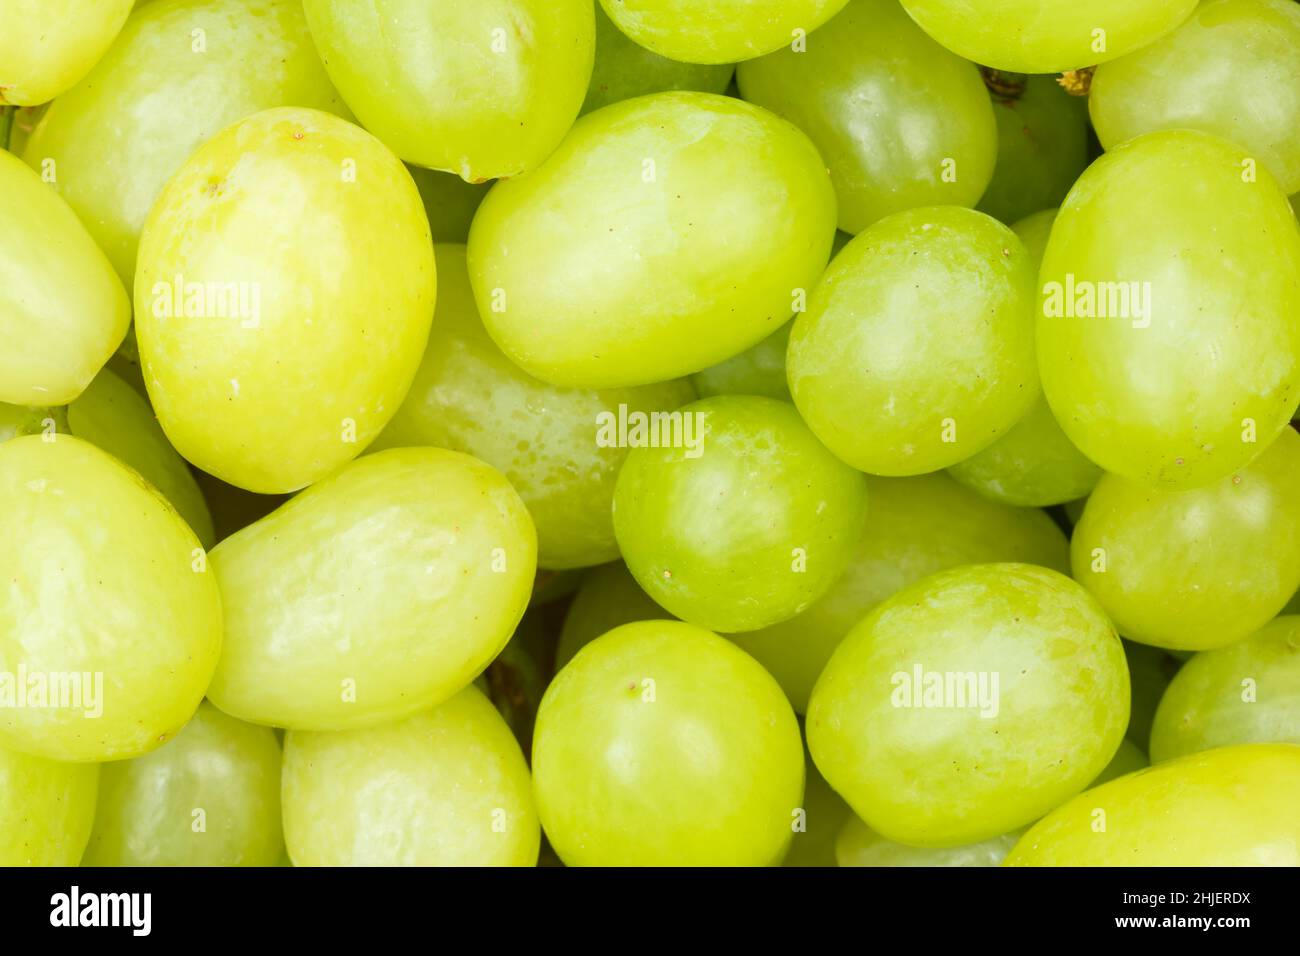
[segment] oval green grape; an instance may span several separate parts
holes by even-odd
[[[100,767],[95,764],[61,762],[0,748],[0,867],[35,866],[77,866],[90,836],[94,818]]]
[[[133,0],[6,0],[0,11],[6,27],[0,38],[0,105],[13,104],[28,106],[46,103],[75,85],[92,68],[114,41],[132,9]]]

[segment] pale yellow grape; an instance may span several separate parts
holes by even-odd
[[[250,726],[226,715],[205,701],[178,736],[150,754],[132,760],[107,763],[102,770],[95,824],[83,862],[88,866],[273,866],[284,851],[280,816],[280,746],[271,728]]]
[[[1129,717],[1129,683],[1121,642],[1096,601],[1076,583],[1056,572],[1029,564],[966,565],[930,576],[881,603],[839,645],[814,688],[807,717],[809,747],[819,769],[869,827],[892,841],[943,848],[976,843],[1028,824],[1087,786],[1107,765],[1122,741]]]
[[[63,405],[76,398],[108,360],[127,332],[132,308],[119,278],[71,208],[18,158],[0,148],[0,270],[0,402],[33,406]]]
[[[592,570],[585,576],[566,612],[556,650],[555,667],[557,671],[568,663],[582,647],[614,628],[631,622],[659,619],[672,619],[671,615],[646,594],[622,562],[618,561]]]
[[[536,167],[556,147],[574,121],[585,96],[594,58],[595,24],[591,0],[371,0],[303,0],[312,36],[332,79],[362,123],[406,161],[434,169],[453,171],[470,183],[517,175]]]
[[[1300,473],[1300,436],[1288,427],[1255,462],[1212,484],[1186,491],[1154,489],[1115,475],[1105,475],[1090,497],[1071,541],[1073,575],[1096,596],[1122,634],[1133,640],[1173,649],[1200,650],[1228,645],[1251,634],[1283,609],[1300,584],[1300,499],[1295,492],[1295,476]]]
[[[1069,568],[1068,542],[1062,532],[1046,514],[1036,509],[1013,508],[984,498],[941,473],[904,479],[868,477],[869,514],[847,569],[822,599],[795,617],[760,630],[727,635],[776,677],[798,712],[805,713],[813,686],[839,642],[876,604],[927,575],[959,565],[1005,561],[1033,563],[1066,573]]]
[[[1005,862],[1011,866],[1300,866],[1300,744],[1254,744],[1220,748],[1183,757],[1121,778],[1084,793],[1055,810],[1027,832]]]
[[[286,736],[282,789],[286,843],[295,866],[535,866],[541,837],[527,767],[518,744],[500,715],[479,691],[470,687],[438,705],[400,721],[368,729],[333,732],[290,731]]]
[[[28,706],[0,706],[0,745],[60,760],[99,761],[132,758],[154,749],[176,734],[198,707],[215,668],[222,641],[222,598],[197,538],[170,504],[136,473],[93,445],[74,437],[31,435],[0,443],[0,597],[0,675],[28,675],[18,686]],[[33,689],[41,686],[68,691],[43,698]]]
[[[469,684],[505,645],[527,606],[535,572],[536,535],[522,500],[497,471],[465,454],[433,448],[391,449],[362,458],[291,499],[273,513],[222,542],[210,556],[226,605],[226,646],[208,694],[217,707],[242,720],[296,729],[329,730],[368,726],[404,717],[438,704]]]
[[[978,843],[949,847],[917,847],[889,840],[872,830],[856,816],[851,815],[842,827],[835,842],[835,858],[839,867],[998,867],[1016,843],[1022,831],[996,836]]]
[[[262,493],[291,492],[320,479],[360,453],[394,415],[420,363],[433,313],[436,285],[433,250],[420,196],[407,171],[383,144],[358,127],[321,111],[285,108],[263,111],[228,128],[198,149],[166,187],[144,225],[135,284],[136,328],[146,385],[161,425],[178,451],[198,467],[234,485]]]
[[[463,245],[439,245],[436,249],[440,285],[436,312],[424,357],[408,394],[373,448],[428,445],[469,453],[501,470],[526,503],[538,530],[539,565],[550,569],[602,564],[618,557],[611,512],[615,481],[629,449],[619,434],[619,420],[634,422],[658,413],[667,413],[695,399],[694,389],[684,379],[626,389],[584,390],[555,387],[532,377],[508,359],[488,336],[480,319],[470,286]]]
[[[5,27],[0,33],[0,104],[34,105],[47,102],[71,87],[91,69],[112,43],[132,9],[132,0],[0,0],[0,21]]]
[[[135,11],[106,55],[86,77],[52,104],[24,148],[23,160],[43,174],[72,207],[128,286],[132,283],[141,228],[162,187],[197,148],[228,125],[259,110],[280,106],[310,107],[350,116],[316,55],[299,0],[154,0]]]
[[[96,794],[100,768],[94,764],[60,762],[25,754],[0,747],[0,867],[35,866],[77,866],[90,835],[95,812]]]
[[[468,252],[471,279],[483,322],[504,353],[536,377],[562,386],[598,388],[645,384],[687,375],[737,354],[772,333],[789,318],[826,266],[834,230],[836,201],[823,162],[807,136],[769,112],[732,98],[694,92],[664,92],[617,103],[583,117],[544,165],[529,175],[496,185],[480,208],[471,229]]]
[[[795,717],[776,682],[752,659],[729,642],[695,626],[673,621],[650,621],[620,626],[583,648],[552,682],[538,711],[532,762],[538,811],[548,839],[564,863],[571,866],[730,866],[778,864],[786,852],[803,798],[803,749]]]

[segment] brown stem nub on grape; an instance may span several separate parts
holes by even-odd
[[[1084,97],[1088,96],[1096,67],[1086,67],[1075,70],[1064,71],[1056,82],[1071,95]]]
[[[986,86],[995,100],[1004,103],[1009,103],[1020,99],[1026,88],[1029,79],[1026,74],[1004,71],[988,67],[980,67],[980,71]]]

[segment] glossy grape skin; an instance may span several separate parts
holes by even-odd
[[[912,23],[893,0],[854,0],[827,25],[808,38],[806,52],[785,49],[738,65],[737,79],[744,98],[784,116],[807,133],[825,157],[838,200],[840,229],[855,234],[887,215],[912,208],[939,205],[975,206],[993,174],[998,148],[998,129],[986,90],[976,68],[943,49]]]
[[[681,412],[698,422],[699,454],[688,448],[635,448],[624,462],[614,493],[614,527],[620,549],[632,575],[657,603],[683,620],[721,632],[752,630],[794,616],[827,592],[848,564],[868,507],[865,478],[833,457],[806,428],[791,404],[754,396],[718,396],[686,405]]]
[[[531,175],[495,185],[475,217],[468,245],[469,268],[479,310],[492,337],[509,357],[539,379],[572,387],[599,388],[645,384],[686,375],[735,355],[769,335],[789,318],[797,303],[797,290],[811,290],[828,259],[836,217],[833,191],[818,152],[802,133],[772,114],[733,98],[693,92],[665,92],[618,103],[583,117],[548,161]],[[557,276],[582,275],[583,282],[556,281]]]
[[[83,862],[86,866],[273,866],[284,851],[280,817],[280,747],[272,729],[240,723],[205,701],[177,737],[153,752],[133,760],[113,762],[103,766],[95,824]]]
[[[566,613],[556,651],[555,670],[563,668],[581,648],[605,633],[621,625],[638,621],[672,619],[670,614],[653,601],[638,584],[622,562],[618,561],[592,570],[586,575]]]
[[[265,494],[295,491],[325,476],[360,453],[386,425],[407,392],[423,354],[434,306],[436,281],[432,244],[419,195],[405,167],[377,140],[358,127],[320,111],[283,108],[261,112],[230,127],[201,147],[163,190],[142,233],[136,283],[136,329],[146,384],[160,423],[177,450],[198,467],[234,485]],[[194,283],[238,289],[238,307],[202,304],[204,314],[195,318],[174,307],[179,275],[187,294]]]
[[[710,64],[685,63],[662,56],[634,42],[616,27],[598,2],[595,8],[596,23],[594,63],[590,81],[581,112],[586,113],[613,103],[639,96],[669,90],[689,90],[719,94],[726,92],[734,74],[734,65],[730,63]]]
[[[1246,637],[1280,612],[1300,585],[1300,501],[1294,493],[1295,474],[1300,473],[1300,436],[1288,428],[1253,464],[1213,484],[1188,491],[1161,491],[1112,475],[1104,476],[1091,496],[1071,542],[1073,575],[1095,595],[1122,634],[1133,640],[1179,650],[1203,650],[1224,646]]]
[[[809,746],[818,768],[868,826],[888,839],[916,845],[941,847],[976,843],[1029,823],[1081,790],[1105,768],[1121,742],[1128,722],[1129,686],[1121,643],[1100,607],[1080,586],[1054,571],[1021,563],[963,566],[928,577],[877,606],[840,644],[814,687],[807,718]],[[995,707],[917,707],[899,701],[898,673],[911,677],[916,666],[928,673],[983,673]],[[999,675],[996,696],[992,689],[993,674]]]
[[[1009,225],[1040,210],[1058,206],[1088,164],[1088,101],[1065,92],[1052,76],[1022,76],[1014,74],[1002,77],[1015,92],[1009,96],[992,95],[998,130],[997,162],[990,183],[975,207]]]
[[[1166,689],[1181,666],[1181,662],[1164,649],[1125,640],[1124,647],[1130,677],[1131,693],[1130,722],[1125,738],[1143,749],[1148,748],[1155,715]]]
[[[0,107],[9,104],[28,106],[45,103],[70,88],[90,70],[110,46],[132,9],[133,0],[4,0],[0,10],[5,29],[0,35]]]
[[[0,210],[0,403],[34,406],[63,405],[77,397],[114,352],[127,330],[132,312],[124,287],[71,208],[19,159],[0,148],[0,194],[5,198]]]
[[[1150,746],[1153,760],[1159,762],[1191,753],[1236,744],[1277,742],[1300,744],[1300,616],[1283,616],[1272,621],[1245,640],[1223,648],[1197,653],[1178,672],[1163,695],[1153,723]]]
[[[96,797],[100,768],[94,764],[57,762],[0,747],[0,867],[35,866],[77,866],[90,835],[95,813]]]
[[[82,697],[82,707],[0,707],[0,745],[59,760],[98,761],[132,758],[154,749],[178,732],[199,705],[217,662],[222,640],[222,603],[215,577],[206,566],[198,540],[176,511],[148,483],[108,454],[73,436],[31,436],[0,443],[0,577],[7,585],[0,592],[0,673],[91,674],[89,690],[99,685],[98,701]]]
[[[368,729],[326,733],[291,731],[286,735],[283,775],[284,829],[289,852],[295,866],[534,866],[538,857],[540,832],[524,756],[503,719],[480,692],[470,686],[431,710],[423,710],[403,720]]]
[[[981,497],[942,473],[905,479],[868,477],[868,515],[848,566],[826,595],[795,617],[763,629],[727,636],[761,663],[782,685],[797,712],[805,714],[814,684],[842,638],[880,602],[929,574],[960,565],[1009,561],[1037,564],[1064,572],[1069,569],[1068,544],[1060,529],[1042,511],[1009,507]]]
[[[787,323],[749,349],[722,362],[704,369],[691,376],[691,381],[701,398],[725,394],[738,395],[758,395],[785,401],[791,401],[786,374],[786,356],[792,324]]]
[[[451,173],[426,169],[418,166],[408,165],[408,171],[415,182],[423,202],[433,243],[466,243],[473,218],[491,185],[468,183]]]
[[[898,212],[858,235],[834,260],[793,326],[786,368],[795,404],[813,432],[844,461],[868,473],[897,476],[926,473],[955,464],[988,446],[1026,414],[1038,393],[1033,341],[1034,263],[1013,231],[981,213],[957,207],[935,207]]]
[[[549,842],[568,866],[746,866],[778,864],[790,845],[795,812],[803,798],[803,751],[797,721],[778,685],[756,662],[729,642],[699,628],[678,622],[654,621],[623,625],[587,645],[557,676],[546,693],[538,715],[532,762],[538,810]]]
[[[600,0],[600,4],[616,26],[636,43],[661,55],[681,62],[711,64],[731,63],[763,55],[793,42],[799,32],[810,33],[837,14],[848,0]]]
[[[590,0],[380,0],[360,5],[351,0],[303,0],[313,39],[332,79],[362,123],[404,160],[429,168],[454,172],[470,183],[511,176],[534,169],[557,146],[577,116],[591,74],[595,41],[594,13]]]
[[[23,160],[40,171],[46,164],[55,177],[53,185],[69,203],[129,288],[134,274],[137,248],[146,216],[165,184],[199,146],[230,124],[257,111],[278,106],[303,106],[348,115],[316,55],[299,2],[292,0],[153,0],[132,15],[111,49],[83,81],[52,104],[24,149]],[[193,51],[201,41],[205,52]]]
[[[1007,859],[1007,866],[1300,866],[1300,817],[1295,810],[1300,801],[1300,746],[1292,744],[1255,744],[1221,748],[1183,757],[1087,791],[1057,809],[1029,830]],[[1103,812],[1106,831],[1096,831]]]
[[[1175,31],[1142,49],[1101,66],[1093,75],[1088,104],[1101,144],[1108,149],[1136,136],[1162,129],[1198,129],[1238,144],[1269,169],[1287,194],[1300,190],[1300,7],[1292,0],[1212,0],[1202,3]]]
[[[425,354],[408,394],[373,448],[428,445],[469,453],[501,470],[524,500],[537,527],[540,566],[560,569],[601,564],[618,558],[611,513],[615,481],[629,449],[599,445],[601,415],[618,417],[620,406],[640,414],[672,410],[695,399],[689,382],[678,380],[626,389],[582,390],[555,387],[532,377],[508,359],[489,337],[479,317],[468,278],[463,245],[439,245],[436,250],[440,283],[437,308]]]
[[[851,815],[836,838],[835,851],[838,867],[998,867],[1017,842],[1022,831],[1001,835],[976,843],[951,847],[918,847],[891,841],[874,832],[857,817]]]
[[[1183,22],[1196,6],[1197,0],[1089,0],[1088,4],[1065,0],[902,0],[904,7],[917,23],[939,42],[965,58],[997,69],[1027,73],[1054,73],[1102,63],[1149,43]],[[1093,33],[1103,29],[1104,38]]]
[[[835,851],[837,838],[846,821],[852,817],[852,811],[821,776],[810,758],[805,758],[805,788],[802,808],[805,812],[802,829],[795,831],[782,865],[788,867],[832,867],[837,865]]]
[[[226,644],[208,695],[219,708],[240,719],[294,729],[343,730],[391,721],[437,705],[471,682],[505,645],[527,606],[535,571],[536,536],[522,501],[499,472],[465,454],[432,448],[405,448],[365,456],[303,492],[265,518],[222,542],[210,555],[226,605]]]
[[[1071,191],[1055,221],[1040,272],[1040,291],[1068,282],[1127,283],[1149,283],[1149,309],[1130,307],[1125,318],[1074,318],[1045,314],[1053,296],[1043,295],[1037,327],[1039,365],[1045,395],[1065,433],[1086,456],[1108,471],[1148,484],[1189,487],[1211,483],[1248,464],[1285,426],[1300,397],[1300,249],[1300,230],[1280,190],[1261,166],[1255,182],[1243,182],[1242,150],[1198,131],[1155,132],[1117,147],[1092,164]]]

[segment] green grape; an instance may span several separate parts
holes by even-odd
[[[67,409],[68,431],[115,456],[143,476],[180,512],[205,549],[216,544],[212,519],[193,473],[168,442],[146,399],[106,367]]]
[[[797,722],[778,685],[758,664],[731,643],[692,625],[670,621],[649,621],[620,626],[583,648],[552,682],[539,711],[533,750],[534,783],[538,809],[547,837],[564,863],[571,866],[747,866],[779,864],[791,841],[803,799],[803,751]]]
[[[225,647],[207,696],[227,714],[252,722],[305,730],[343,730],[399,719],[442,702],[470,683],[504,647],[527,606],[535,569],[536,537],[522,501],[499,472],[466,455],[438,448],[392,449],[359,459],[298,495],[264,519],[223,541],[210,555],[226,608]]]
[[[540,566],[560,569],[600,564],[618,558],[611,513],[615,481],[629,450],[620,435],[619,422],[653,421],[695,398],[694,390],[685,379],[623,389],[581,390],[553,386],[530,376],[502,353],[485,331],[470,288],[463,245],[438,245],[436,252],[440,282],[437,308],[424,357],[409,393],[373,448],[430,445],[472,454],[502,471],[524,500],[537,527]]]
[[[1230,646],[1195,654],[1178,672],[1163,695],[1154,720],[1150,740],[1152,759],[1159,762],[1204,750],[1236,744],[1280,742],[1300,744],[1300,616],[1287,616],[1276,618],[1247,639]]]
[[[1027,832],[1007,859],[1007,866],[1300,866],[1300,746],[1289,744],[1256,744],[1228,747],[1191,755],[1115,780],[1080,795],[1052,812]]]
[[[840,229],[856,234],[887,215],[916,207],[940,205],[975,206],[993,174],[998,148],[998,129],[986,90],[976,68],[940,47],[907,18],[895,0],[852,0],[842,13],[807,39],[807,49],[785,49],[739,65],[736,76],[744,98],[786,117],[809,135],[826,160],[838,200]]]
[[[23,159],[43,174],[69,203],[129,287],[134,273],[137,249],[145,218],[164,185],[198,147],[228,125],[259,110],[286,105],[316,108],[347,115],[341,99],[331,85],[312,44],[300,4],[294,0],[155,0],[133,14],[110,50],[84,80],[53,103],[25,146]]]
[[[1238,144],[1269,170],[1288,194],[1300,189],[1300,6],[1292,0],[1206,0],[1173,32],[1135,52],[1100,66],[1092,78],[1088,107],[1100,141],[1106,149],[1140,135],[1162,129],[1198,129]]]
[[[997,166],[977,208],[1008,224],[1060,203],[1088,164],[1088,108],[1086,99],[1070,95],[1050,76],[994,73],[990,80],[998,132]]]
[[[1126,638],[1182,651],[1218,648],[1245,638],[1279,613],[1300,585],[1300,501],[1295,494],[1295,475],[1300,472],[1300,436],[1289,428],[1253,464],[1213,484],[1187,491],[1154,489],[1114,475],[1104,476],[1091,496],[1071,541],[1073,575],[1092,592]]]
[[[724,93],[733,80],[734,65],[730,63],[710,64],[683,63],[660,55],[634,42],[615,26],[598,3],[595,8],[596,22],[594,65],[582,109],[584,113],[624,100],[651,93],[673,90],[688,90],[719,94]]]
[[[721,632],[752,630],[794,616],[828,591],[848,564],[867,510],[867,489],[864,477],[834,458],[813,436],[790,404],[756,396],[718,396],[687,405],[681,412],[696,440],[694,444],[633,448],[622,467],[615,490],[613,520],[619,547],[634,578],[657,603],[683,620]]]
[[[805,135],[772,114],[735,99],[703,93],[664,92],[618,103],[584,117],[549,160],[532,174],[495,185],[475,218],[467,249],[471,279],[484,324],[507,356],[538,378],[563,386],[594,388],[639,385],[692,373],[744,351],[785,323],[828,260],[835,218],[835,197],[820,156]]]
[[[791,401],[786,375],[785,359],[792,325],[787,323],[749,349],[720,363],[700,371],[691,376],[691,381],[700,397],[710,397],[718,395],[757,395],[785,401]]]
[[[1106,767],[1120,744],[1128,722],[1129,684],[1121,643],[1097,602],[1077,584],[1057,572],[1031,565],[1006,563],[965,566],[931,575],[880,604],[841,642],[814,688],[807,716],[809,747],[819,769],[868,826],[888,839],[921,846],[945,847],[976,843],[1028,824],[1084,788]]]
[[[0,602],[0,745],[57,760],[100,761],[133,758],[154,749],[177,733],[199,705],[216,664],[222,642],[222,600],[194,532],[154,488],[110,455],[75,437],[31,435],[0,443]]]
[[[303,0],[313,38],[330,76],[362,123],[404,160],[433,169],[455,172],[470,183],[511,176],[536,168],[558,145],[578,114],[592,69],[596,31],[591,0],[380,0],[359,4],[352,0]]]
[[[600,4],[616,26],[636,43],[665,57],[688,63],[718,64],[731,63],[767,54],[785,45],[803,41],[807,34],[835,16],[848,0],[600,0]]]
[[[0,867],[35,866],[76,866],[82,857],[94,819],[100,769],[98,765],[59,762],[0,748]]]
[[[112,762],[103,766],[95,823],[83,863],[89,866],[274,866],[284,851],[280,817],[280,747],[272,729],[248,725],[227,716],[205,701],[177,737],[153,752],[133,760]]]
[[[555,669],[563,668],[581,648],[605,633],[624,624],[646,620],[671,619],[671,615],[649,597],[620,561],[591,570],[577,591],[564,619],[556,652]]]
[[[1029,73],[1054,73],[1090,66],[1119,57],[1162,36],[1189,16],[1198,0],[1090,0],[1086,4],[1070,0],[902,0],[904,7],[917,23],[939,42],[965,58],[997,69]]]
[[[1011,228],[1021,240],[1033,261],[1040,264],[1046,249],[1054,222],[1058,213],[1058,208],[1042,209],[1011,224]]]
[[[1283,195],[1265,169],[1244,181],[1242,162],[1248,158],[1239,148],[1199,132],[1184,130],[1148,134],[1113,149],[1091,166],[1072,189],[1055,222],[1041,268],[1042,308],[1036,324],[1039,366],[1048,403],[1073,444],[1105,470],[1143,483],[1187,487],[1211,483],[1244,466],[1285,427],[1300,397],[1300,229]]]
[[[77,397],[111,356],[126,333],[131,317],[129,300],[112,267],[67,204],[18,158],[0,149],[0,194],[5,198],[0,210],[0,403],[34,406],[63,405]]]
[[[538,860],[540,833],[526,762],[507,724],[479,691],[468,687],[431,710],[424,710],[403,720],[374,728],[323,733],[292,730],[286,735],[283,774],[284,831],[289,853],[295,866],[534,866]]]
[[[836,867],[836,840],[841,829],[853,813],[822,777],[811,760],[805,757],[805,787],[803,803],[804,816],[798,822],[801,828],[796,829],[782,865],[788,867]]]
[[[1164,649],[1125,640],[1124,647],[1130,676],[1131,692],[1130,723],[1127,732],[1127,739],[1143,749],[1148,747],[1155,715],[1159,704],[1169,684],[1180,668],[1180,662]]]
[[[786,366],[795,403],[810,428],[841,459],[868,473],[898,476],[931,472],[962,461],[991,444],[1027,413],[1038,394],[1033,341],[1034,263],[1013,231],[982,213],[956,207],[932,207],[894,214],[864,231],[838,255],[809,299],[807,312],[796,318]]]
[[[132,0],[0,0],[0,19],[6,27],[0,34],[0,104],[36,105],[47,102],[75,85],[104,54],[118,34],[132,8]]]
[[[1017,842],[1021,831],[1001,835],[976,843],[952,847],[918,847],[888,840],[872,830],[856,816],[850,816],[838,834],[835,845],[835,856],[839,867],[998,867]]]
[[[1089,789],[1118,778],[1145,768],[1151,764],[1146,755],[1131,739],[1126,737],[1120,744],[1110,762],[1106,767],[1089,785]]]
[[[408,170],[415,182],[423,202],[433,241],[437,243],[466,243],[472,221],[491,184],[467,183],[454,174],[408,165]]]
[[[902,479],[868,477],[869,514],[848,566],[826,595],[795,617],[764,629],[727,636],[761,663],[779,681],[798,713],[805,713],[814,684],[841,640],[880,602],[931,573],[966,564],[1019,561],[1069,572],[1068,544],[1062,532],[1046,514],[1034,509],[1014,508],[983,498],[941,474]]]
[[[146,384],[161,425],[176,449],[196,466],[232,484],[260,493],[291,492],[318,480],[358,455],[387,424],[409,389],[427,340],[436,289],[433,249],[418,192],[403,166],[382,144],[360,128],[321,111],[281,108],[258,113],[225,130],[199,148],[164,189],[142,232],[135,287],[136,329]]]

